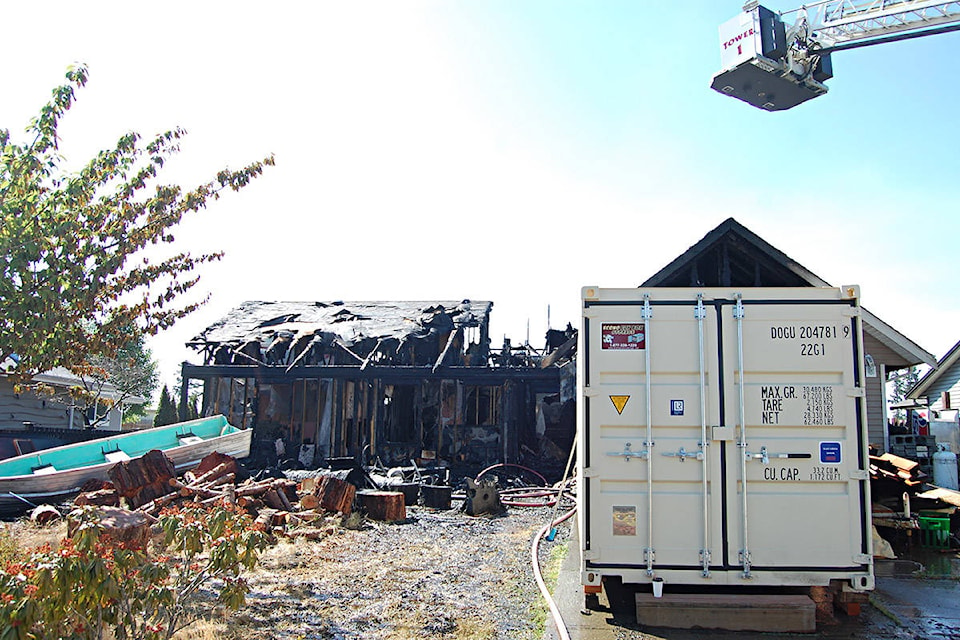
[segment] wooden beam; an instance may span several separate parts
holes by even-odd
[[[462,336],[463,328],[459,327],[454,333],[450,334],[448,332],[448,337],[446,345],[437,359],[432,369],[434,373],[439,369],[451,348],[451,347],[456,340],[458,336]]]

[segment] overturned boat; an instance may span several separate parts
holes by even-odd
[[[178,472],[183,472],[197,465],[203,457],[213,452],[217,452],[239,458],[248,457],[250,450],[252,429],[240,429],[230,424],[223,415],[215,416],[121,434],[105,438],[66,445],[0,460],[0,516],[11,516],[22,512],[31,506],[42,503],[55,503],[80,491],[83,484],[92,479],[108,480],[108,472],[115,464],[137,458],[152,450],[161,450],[173,463]]]

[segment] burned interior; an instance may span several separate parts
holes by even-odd
[[[182,401],[187,399],[191,381],[202,381],[202,415],[224,414],[233,425],[254,428],[254,456],[268,462],[288,460],[307,467],[322,465],[338,458],[351,458],[361,463],[408,464],[412,461],[479,466],[545,455],[560,459],[573,438],[574,420],[576,330],[550,331],[542,350],[527,345],[491,350],[489,331],[492,302],[464,300],[424,302],[248,302],[238,306],[187,344],[203,354],[204,365],[183,364]]]

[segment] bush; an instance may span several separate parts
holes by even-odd
[[[230,507],[194,505],[162,511],[159,523],[164,535],[159,555],[150,554],[148,549],[128,543],[119,543],[104,535],[95,508],[80,509],[70,514],[74,533],[56,551],[48,545],[35,549],[24,562],[8,563],[0,574],[0,640],[99,640],[109,627],[118,640],[136,639],[151,640],[167,639],[191,621],[187,607],[202,587],[212,582],[217,585],[219,602],[232,611],[243,605],[248,588],[241,572],[256,565],[260,552],[267,546],[267,535],[253,529],[249,515]]]

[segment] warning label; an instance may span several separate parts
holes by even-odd
[[[602,323],[602,349],[607,350],[641,350],[645,349],[645,327],[644,323]]]
[[[622,414],[622,412],[627,402],[631,397],[628,395],[611,395],[610,398],[614,405],[617,410],[618,414]]]

